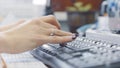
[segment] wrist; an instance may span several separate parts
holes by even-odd
[[[0,53],[6,52],[7,51],[9,47],[8,46],[6,38],[7,40],[7,38],[5,34],[6,33],[0,32]]]

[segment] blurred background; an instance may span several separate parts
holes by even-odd
[[[62,26],[62,29],[66,31],[77,32],[81,31],[85,31],[86,28],[80,28],[87,24],[88,25],[89,25],[93,24],[97,22],[97,18],[100,13],[101,6],[101,2],[102,4],[103,0],[0,0],[0,19],[1,25],[5,25],[4,24],[16,21],[16,20],[24,18],[25,19],[29,19],[37,17],[41,17],[42,16],[51,14],[55,15],[57,19],[58,19]]]

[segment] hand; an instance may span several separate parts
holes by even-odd
[[[8,30],[14,27],[19,25],[20,24],[24,23],[25,21],[26,20],[22,19],[18,21],[14,23],[13,23],[3,26],[0,27],[0,32]]]
[[[6,43],[5,46],[6,44],[7,48],[4,48],[4,52],[8,52],[13,53],[23,52],[29,50],[30,50],[39,46],[43,44],[50,43],[63,43],[68,42],[74,40],[72,39],[75,35],[71,33],[63,31],[60,30],[60,26],[54,16],[50,15],[51,16],[46,16],[39,18],[33,19],[20,24],[10,29],[9,29],[1,32],[4,34],[4,38]],[[55,34],[53,35],[55,36],[50,36],[51,33]]]

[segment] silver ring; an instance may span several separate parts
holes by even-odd
[[[52,29],[52,33],[51,31],[50,36],[54,36],[55,35],[55,31],[56,30]]]

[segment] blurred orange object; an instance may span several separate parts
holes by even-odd
[[[99,10],[101,4],[103,0],[55,0],[51,0],[52,4],[52,7],[54,11],[65,11],[67,9],[65,8],[73,5],[73,3],[79,1],[84,3],[84,5],[88,4],[88,3],[92,4],[93,8],[92,7],[92,11]],[[75,1],[73,2],[71,1]]]

